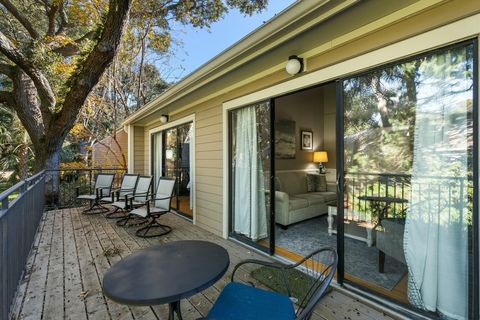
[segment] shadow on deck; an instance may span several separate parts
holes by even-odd
[[[183,300],[181,306],[184,319],[195,319],[206,315],[222,289],[229,280],[233,266],[241,260],[248,258],[267,258],[236,243],[224,239],[197,227],[184,219],[172,214],[167,214],[161,218],[163,222],[173,227],[173,232],[161,238],[145,239],[134,236],[135,228],[123,228],[115,226],[115,221],[109,220],[100,215],[86,216],[81,214],[80,208],[44,212],[32,251],[29,256],[24,279],[22,279],[13,308],[13,319],[158,319],[166,319],[168,315],[167,306],[139,307],[130,307],[118,304],[103,296],[101,286],[103,275],[112,265],[132,252],[158,243],[188,239],[195,239],[212,241],[226,248],[230,255],[231,265],[226,275],[213,286],[187,300]],[[382,313],[363,304],[337,291],[333,290],[323,298],[311,319],[391,319]]]

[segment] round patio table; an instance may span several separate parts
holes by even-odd
[[[103,281],[103,291],[106,296],[114,301],[122,304],[140,306],[148,306],[169,303],[169,319],[174,320],[174,313],[177,313],[178,319],[182,319],[180,308],[180,300],[191,296],[211,286],[221,278],[227,270],[229,265],[229,254],[222,246],[206,241],[186,240],[157,245],[134,253],[123,259],[114,265],[105,273]]]

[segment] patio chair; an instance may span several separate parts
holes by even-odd
[[[116,210],[120,211],[124,214],[118,217],[117,225],[122,226],[127,226],[131,219],[135,217],[128,215],[129,211],[135,208],[143,205],[148,198],[153,178],[150,176],[140,176],[134,191],[123,195],[122,199],[118,193],[116,200],[111,205],[116,208]]]
[[[136,235],[143,238],[158,237],[169,233],[172,229],[170,226],[164,225],[158,222],[158,218],[171,211],[171,202],[174,193],[176,182],[176,178],[171,178],[161,177],[158,182],[156,193],[150,197],[148,197],[142,205],[130,211],[129,216],[136,216],[148,219],[149,220],[147,225],[137,230]],[[149,233],[152,230],[159,229],[159,233]]]
[[[124,199],[128,194],[132,195],[136,187],[138,182],[139,176],[138,174],[125,174],[122,179],[121,187],[112,190],[110,197],[105,197],[101,199],[101,202],[109,203],[113,206],[114,203],[120,201],[120,198]],[[115,210],[106,214],[105,217],[110,219],[114,219],[123,217],[125,215],[118,217],[118,211],[124,209],[118,206],[114,206]]]
[[[326,247],[315,251],[308,255],[298,263],[292,264],[273,263],[259,260],[246,260],[237,264],[233,270],[230,283],[225,286],[212,308],[204,320],[263,320],[267,319],[286,320],[309,320],[315,307],[326,292],[336,271],[338,258],[335,248]],[[252,264],[267,267],[280,273],[285,290],[285,294],[257,288],[251,283],[245,284],[234,281],[235,274],[239,268],[246,264]],[[288,278],[288,272],[298,267],[306,273],[307,284],[302,297],[292,297],[292,287],[299,282],[296,277]]]
[[[102,198],[103,198],[111,193],[115,175],[114,173],[99,173],[96,177],[94,187],[94,194],[90,194],[80,195],[80,187],[76,187],[76,194],[78,200],[88,200],[91,206],[83,211],[84,214],[88,214],[105,213],[110,210],[102,205]]]

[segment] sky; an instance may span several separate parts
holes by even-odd
[[[169,71],[168,81],[177,81],[183,78],[221,52],[273,17],[291,4],[296,0],[270,0],[267,8],[260,13],[245,17],[237,10],[232,10],[220,21],[212,24],[210,30],[194,28],[190,26],[186,27],[182,26],[173,36],[182,44],[174,47],[174,56],[170,61],[170,65],[176,65],[174,69]]]

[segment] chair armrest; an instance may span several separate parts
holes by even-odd
[[[109,188],[103,187],[99,187],[95,189],[95,193],[97,198],[99,199],[104,197],[104,192],[106,192],[106,190],[104,190]],[[108,192],[107,193],[108,195]]]
[[[163,200],[165,200],[173,198],[173,196],[169,196],[171,197],[159,198],[151,198],[150,201]]]
[[[337,186],[335,182],[327,182],[327,191],[330,192],[337,192]]]
[[[287,193],[279,191],[275,191],[275,200],[277,200],[283,202],[288,202],[289,200],[289,195]]]

